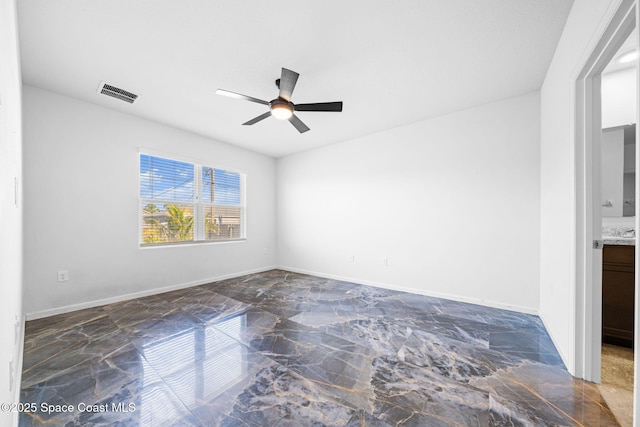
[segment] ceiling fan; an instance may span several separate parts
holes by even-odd
[[[299,74],[286,68],[282,68],[281,77],[275,81],[276,85],[279,89],[279,96],[269,102],[249,96],[221,89],[216,90],[216,94],[245,100],[269,106],[269,111],[246,122],[242,125],[252,125],[265,119],[270,116],[283,120],[287,120],[301,133],[311,130],[294,114],[294,111],[342,112],[342,102],[331,102],[315,103],[295,104],[290,100],[297,81]]]

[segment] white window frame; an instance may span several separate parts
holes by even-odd
[[[208,244],[219,244],[232,243],[246,240],[246,173],[227,168],[219,167],[167,153],[159,153],[153,150],[140,150],[137,157],[138,173],[138,244],[141,249]],[[191,164],[194,168],[194,201],[180,201],[163,199],[143,198],[140,193],[141,184],[140,175],[140,158],[144,155]],[[143,242],[143,229],[142,206],[147,203],[162,204],[193,205],[194,225],[193,240],[174,242],[166,242],[149,244]],[[240,206],[209,203],[202,202],[201,198],[202,192],[202,172],[203,168],[217,169],[238,174],[240,179]],[[215,206],[232,206],[240,208],[240,237],[216,240],[212,239],[205,239],[205,208]]]

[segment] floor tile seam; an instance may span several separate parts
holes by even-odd
[[[407,343],[412,335],[415,335],[415,330],[427,334],[437,335],[439,339],[452,344],[461,345],[473,351],[478,351],[487,355],[494,355],[496,354],[504,356],[504,352],[500,352],[490,348],[480,345],[472,345],[467,341],[460,340],[447,336],[440,335],[410,326],[411,333],[404,338],[402,348]],[[320,331],[333,336],[366,348],[371,351],[376,353],[381,356],[388,356],[392,353],[385,353],[376,350],[371,347],[360,344],[351,340],[348,336],[336,334],[336,333],[326,329]],[[339,325],[341,323],[332,323],[328,326]],[[506,355],[513,359],[514,355]],[[406,325],[399,324],[396,326],[409,326]],[[397,356],[397,352],[392,354]],[[418,367],[420,365],[411,364]],[[323,325],[323,327],[327,327],[328,325]]]
[[[486,384],[489,389],[485,389],[478,385],[472,385],[490,394],[490,396],[498,397],[502,401],[509,402],[518,406],[522,406],[530,410],[537,412],[537,408],[532,405],[543,405],[551,410],[555,416],[571,422],[578,426],[584,426],[578,419],[562,409],[559,405],[563,403],[571,403],[575,401],[571,398],[566,398],[555,400],[550,396],[546,396],[531,386],[530,384],[518,381],[517,384],[524,389],[521,391],[515,391],[505,383],[501,383],[506,386],[509,392],[506,396],[496,390],[491,384]],[[582,397],[586,397],[586,393],[582,393]],[[507,371],[511,368],[507,368],[502,371]],[[599,402],[593,402],[601,406]]]
[[[492,350],[498,353],[513,357],[526,358],[527,360],[534,361],[550,366],[564,366],[562,360],[556,353],[552,352],[540,352],[520,350],[496,349],[492,347],[488,350]],[[557,363],[544,362],[539,360],[535,360],[524,356],[530,354],[538,355],[542,357],[547,356],[557,358]]]
[[[454,314],[441,310],[436,311],[428,311],[429,314],[432,314],[449,317],[465,321],[469,321],[481,324],[490,328],[504,328],[510,330],[517,331],[523,327],[522,322],[512,322],[507,319],[496,319],[495,317],[485,318],[492,315],[488,313],[485,313],[481,316],[470,314]],[[534,325],[526,325],[525,328],[540,329],[541,325],[536,324]]]
[[[487,346],[481,345],[474,345],[469,341],[458,339],[445,334],[439,333],[436,327],[432,330],[423,327],[419,327],[414,324],[410,324],[402,319],[392,319],[395,320],[401,320],[398,322],[390,323],[396,326],[409,328],[411,331],[409,335],[407,335],[406,340],[413,335],[417,335],[416,332],[421,333],[427,335],[433,335],[442,340],[455,344],[459,343],[465,346],[474,350],[482,350],[480,351],[490,350],[488,339],[487,342]],[[383,318],[386,316],[381,316],[379,317]],[[482,340],[476,340],[479,341],[484,341]]]
[[[201,421],[189,408],[170,384],[166,381],[165,376],[161,375],[161,374],[145,355],[144,352],[140,351],[136,346],[135,350],[139,357],[141,357],[157,377],[161,381],[163,386],[171,393],[171,397],[181,404],[185,411],[189,414],[198,422],[201,427],[206,427]]]
[[[96,335],[92,333],[91,336],[87,335],[81,340],[77,340],[76,343],[83,343],[89,341],[98,341],[102,340],[107,337],[111,336],[116,335],[122,331],[116,323],[111,319],[107,316],[104,320],[109,322],[109,330]],[[98,327],[103,328],[108,325],[101,325]],[[85,323],[79,326],[87,325]],[[81,329],[79,332],[83,331]]]
[[[573,416],[548,400],[535,398],[529,399],[520,399],[518,400],[498,394],[494,391],[490,391],[490,398],[497,399],[500,404],[504,406],[505,402],[518,408],[522,408],[524,412],[533,412],[538,419],[541,420],[538,415],[539,412],[538,405],[543,405],[550,410],[553,417],[557,420],[561,420],[559,424],[555,422],[551,425],[569,425],[580,427],[587,427],[581,421],[583,417]],[[544,418],[545,421],[549,421],[549,415],[545,413]],[[499,413],[496,410],[491,410],[495,413]]]
[[[360,356],[364,358],[371,359],[374,357],[380,356],[380,353],[372,349],[350,341],[345,340],[351,345],[359,347],[361,349],[365,349],[372,354],[367,354],[364,352],[359,352],[333,346],[323,343],[322,347],[327,349],[331,351],[342,353],[346,353],[347,355]],[[344,338],[336,337],[341,339],[344,340]]]
[[[251,308],[246,307],[239,310],[235,311],[228,312],[221,316],[214,316],[207,319],[203,318],[201,314],[194,314],[193,312],[187,311],[182,308],[180,309],[183,315],[187,315],[193,317],[198,320],[199,324],[205,327],[214,326],[218,323],[226,321],[238,316],[239,315],[245,313]],[[198,325],[193,326],[197,327]]]
[[[438,325],[442,323],[436,321],[432,321],[428,319],[421,318],[418,316],[408,316],[400,312],[396,312],[390,313],[386,312],[382,314],[369,313],[363,312],[365,313],[357,313],[362,314],[372,319],[384,319],[389,321],[393,321],[395,324],[417,330],[425,330],[418,325],[423,324],[431,324]],[[452,320],[456,320],[460,318],[454,317]],[[470,320],[468,319],[462,319],[465,320]],[[385,308],[380,308],[383,310]]]
[[[521,408],[521,411],[525,414],[531,414],[536,422],[535,426],[563,426],[588,427],[579,422],[577,424],[575,419],[565,417],[554,410],[553,414],[553,418],[556,421],[549,420],[549,415],[545,414],[541,416],[536,408],[528,405],[529,402],[520,402],[505,398],[492,392],[490,398],[498,398],[499,405],[506,406],[502,403],[511,404],[517,408]],[[501,416],[503,412],[500,412],[494,408],[490,408],[490,414],[496,414]],[[512,419],[513,415],[509,413],[509,419]],[[517,413],[514,415],[524,415],[521,413]],[[527,423],[526,425],[535,425],[533,424]],[[521,425],[519,424],[508,424],[511,425]],[[518,418],[516,421],[520,421]],[[511,409],[507,407],[508,410]]]
[[[121,345],[115,349],[109,348],[109,352],[105,354],[101,352],[98,358],[85,360],[75,365],[74,368],[82,367],[86,366],[90,367],[96,364],[104,362],[115,355],[120,350],[130,344],[132,350],[140,353],[138,349],[131,339],[129,335],[116,325],[113,325],[117,328],[109,334],[115,334],[120,333],[126,340],[126,344]],[[72,343],[60,351],[55,354],[59,354],[74,348],[81,348],[93,341],[98,341],[100,340],[88,339],[87,340],[77,341]],[[38,370],[40,369],[47,370],[46,366],[42,366],[44,361],[21,371],[23,377],[25,373],[29,372],[33,369]],[[49,381],[63,375],[68,375],[68,372],[64,371],[61,373],[50,377],[45,381]],[[46,359],[47,362],[51,362],[53,357],[53,356]],[[40,384],[37,382],[32,385]],[[102,334],[100,338],[105,337]]]
[[[385,420],[381,418],[381,415],[377,416],[374,414],[375,410],[374,406],[374,411],[370,412],[365,410],[365,409],[360,408],[356,409],[352,415],[351,419],[352,419],[356,416],[359,418],[360,422],[359,426],[366,426],[365,421],[366,415],[367,415],[379,422],[384,423],[386,424],[384,425],[390,425]]]
[[[78,323],[71,324],[63,328],[59,329],[57,325],[52,325],[48,327],[44,328],[33,336],[25,327],[25,343],[33,339],[44,339],[52,335],[57,336],[63,335],[74,330],[74,329],[78,329],[87,324],[98,320],[103,319],[109,316],[105,313],[104,315],[99,317],[88,320]],[[46,329],[47,333],[43,334]]]
[[[291,318],[284,318],[272,312],[259,308],[258,310],[267,312],[287,321],[301,326],[301,329],[312,329],[316,332],[344,341],[344,343],[367,350],[377,355],[381,355],[371,348],[337,335],[328,332],[312,326],[308,326],[290,319]],[[215,324],[211,325],[218,331],[223,333],[230,338],[248,348],[258,351],[258,350],[254,348],[233,336],[227,333],[224,329],[220,328]],[[322,346],[330,350],[343,352],[356,355],[359,354],[364,354],[333,346],[327,343],[321,343]],[[276,333],[275,336],[281,336],[291,341],[284,332],[282,335]]]
[[[488,391],[480,387],[470,384],[470,380],[459,379],[436,372],[427,366],[423,366],[417,365],[411,362],[405,361],[398,361],[417,369],[427,371],[431,375],[441,378],[443,383],[455,383],[463,388],[473,390],[484,393],[488,393]]]
[[[387,397],[384,397],[380,399],[376,399],[394,408],[398,408],[410,414],[410,416],[398,422],[396,426],[403,425],[417,414],[437,419],[448,424],[453,421],[449,417],[444,418],[438,414],[435,410],[430,411],[424,406],[419,410],[407,403],[408,404],[391,400]],[[491,419],[492,410],[490,403],[490,396],[485,396],[486,404],[481,407],[468,405],[467,408],[475,409],[480,414],[485,415],[487,419]],[[375,411],[373,416],[381,419],[380,416],[376,416]],[[406,392],[411,394],[411,390]],[[454,424],[460,426],[462,424]],[[382,421],[386,422],[383,418]]]
[[[206,291],[210,294],[204,297],[192,295],[185,296],[176,300],[165,299],[166,303],[173,305],[177,305],[180,310],[187,306],[200,305],[207,306],[209,302],[212,298],[219,297],[230,298],[228,296],[216,293],[212,291]]]
[[[239,292],[227,292],[213,291],[218,295],[227,298],[233,299],[240,302],[248,304],[253,304],[257,301],[256,298],[249,295],[245,293]]]
[[[58,358],[62,355],[68,353],[72,348],[77,347],[77,343],[73,343],[66,346],[60,349],[54,353],[45,358],[30,366],[25,366],[25,362],[29,362],[29,352],[25,352],[23,356],[23,362],[22,373],[28,372],[34,370],[41,369],[54,360]],[[31,350],[36,350],[35,348]]]
[[[90,369],[90,367],[96,363],[99,363],[99,361],[84,361],[75,365],[67,371],[68,370],[56,370],[56,373],[46,377],[40,376],[40,378],[34,381],[28,382],[25,381],[25,374],[33,371],[22,371],[21,376],[21,392],[27,389],[37,386],[46,382],[50,382],[62,377],[69,376],[71,372],[80,369]],[[51,372],[51,369],[43,369],[43,372]]]
[[[49,370],[46,365],[53,361],[62,354],[67,354],[71,351],[85,347],[91,340],[72,343],[34,365],[22,370],[21,375],[29,372],[44,369]],[[92,359],[88,359],[80,363],[79,365],[99,363],[107,359],[113,355],[114,351],[111,351],[105,355],[102,352],[99,358]],[[135,348],[135,346],[128,335],[119,330],[113,332],[115,333],[122,333],[128,344]],[[121,345],[116,351],[123,347]],[[55,378],[56,376],[50,377]]]
[[[116,351],[124,347],[122,346],[106,354],[101,354],[100,358],[90,359],[86,359],[76,364],[71,369],[71,367],[67,370],[56,370],[56,373],[44,379],[33,382],[28,386],[26,388],[32,387],[42,383],[54,380],[58,378],[70,375],[70,371],[81,369],[90,369],[93,367],[105,362],[113,357],[117,356]],[[44,365],[38,368],[34,365],[26,370],[22,369],[21,375],[23,380],[26,372],[27,373],[34,371],[42,370],[46,372],[52,372],[52,370]],[[131,345],[131,351],[135,351],[139,356],[141,354],[138,348],[127,337],[127,345]],[[21,388],[25,390],[25,387]]]
[[[312,384],[316,385],[318,384],[318,380],[307,376],[295,367],[295,364],[304,356],[300,354],[294,356],[288,359],[287,355],[283,355],[274,353],[266,352],[246,344],[238,340],[224,331],[223,329],[219,329],[214,326],[215,329],[225,334],[225,335],[238,342],[249,351],[252,351],[268,359],[303,380],[308,381]],[[324,396],[332,400],[333,395],[326,395]],[[348,402],[338,403],[344,407]],[[282,358],[287,358],[285,363],[281,362]],[[358,409],[351,405],[346,405],[353,409]],[[326,394],[320,390],[316,390],[324,395]],[[373,379],[371,378],[370,384],[373,390],[371,382]]]
[[[120,330],[115,329],[111,332],[106,334],[102,334],[96,337],[89,337],[81,339],[73,340],[67,343],[64,343],[58,351],[52,356],[59,355],[62,353],[68,352],[75,351],[79,349],[86,348],[91,345],[95,345],[100,346],[100,342],[111,338],[121,334]],[[39,346],[31,350],[34,350],[40,349],[44,347]]]
[[[561,359],[559,359],[560,364],[552,363],[546,363],[538,360],[534,360],[523,356],[529,354],[535,354],[543,356],[555,356],[559,358],[557,352],[552,349],[542,352],[537,352],[533,350],[508,348],[504,349],[491,345],[489,341],[487,342],[488,346],[480,345],[473,345],[470,341],[465,341],[449,336],[441,334],[438,334],[434,331],[428,331],[423,328],[418,328],[408,325],[412,330],[411,335],[407,336],[407,339],[417,331],[427,334],[436,335],[439,339],[449,343],[461,345],[473,351],[476,351],[488,355],[494,355],[505,356],[509,358],[526,359],[531,362],[535,362],[547,366],[564,366]]]
[[[148,316],[144,318],[127,319],[125,316],[117,318],[109,316],[110,318],[119,329],[126,332],[126,327],[131,327],[135,325],[138,325],[144,322],[152,321],[156,321],[160,320],[160,317],[156,317],[155,315],[150,317]]]
[[[129,331],[122,326],[117,320],[111,319],[114,323],[120,332],[125,335],[130,342],[137,348],[137,347],[134,341],[135,336]]]
[[[491,319],[483,323],[487,323],[492,330],[494,329],[498,331],[502,328],[506,330],[512,330],[516,331],[525,329],[528,330],[546,331],[546,329],[542,323],[535,320],[528,321],[522,320],[516,321],[512,321],[496,319]]]
[[[120,319],[111,319],[115,325],[123,331],[126,331],[125,325],[129,327],[135,326],[147,322],[157,322],[170,321],[172,315],[181,314],[190,317],[198,323],[202,321],[196,317],[192,314],[187,312],[182,311],[180,308],[174,308],[171,312],[150,316],[146,318],[142,319],[137,319],[133,322],[125,322]]]
[[[355,411],[362,410],[374,417],[376,396],[375,395],[375,388],[373,385],[373,368],[371,373],[370,380],[367,384],[370,386],[370,391],[373,397],[365,399],[370,402],[369,403],[371,410],[362,409],[361,405],[356,405],[334,393],[329,393],[322,387],[329,387],[330,390],[336,389],[345,392],[349,392],[350,391],[338,385],[323,381],[319,378],[312,378],[302,372],[296,368],[295,364],[290,361],[285,365],[274,359],[274,362],[283,367],[290,375],[299,380],[307,382],[314,388],[314,391],[333,404],[351,409]],[[363,396],[367,396],[365,390],[362,391]]]
[[[288,316],[283,315],[281,310],[270,309],[269,305],[267,307],[257,304],[254,302],[250,302],[240,301],[240,302],[251,305],[251,309],[253,309],[260,310],[276,316],[279,318],[289,320],[293,317],[301,313],[302,312],[298,311],[295,314]]]
[[[116,324],[125,322],[130,323],[138,323],[149,320],[152,320],[156,318],[167,317],[179,311],[179,309],[173,305],[168,311],[161,307],[157,307],[153,308],[158,312],[150,312],[150,310],[132,310],[128,309],[126,314],[118,316],[118,311],[125,311],[123,310],[113,311],[108,314],[109,318]]]
[[[376,357],[384,357],[385,354],[376,350],[372,348],[352,341],[342,336],[337,335],[327,331],[319,331],[335,338],[339,338],[359,347],[364,348],[372,353],[370,357],[372,359]],[[334,347],[335,350],[344,351],[346,350],[339,349]],[[347,352],[353,354],[360,354],[353,352]],[[366,356],[369,357],[369,355]]]
[[[503,400],[520,405],[530,403],[546,403],[550,400],[543,396],[539,397],[525,398],[524,397],[517,400],[502,395],[498,393],[493,389],[489,388],[485,388],[479,385],[471,384],[469,381],[478,380],[496,375],[497,372],[513,368],[513,366],[499,369],[485,376],[480,376],[472,378],[468,381],[463,380],[458,379],[438,373],[426,366],[417,365],[409,361],[402,360],[398,360],[397,363],[401,363],[410,366],[415,369],[423,370],[436,377],[442,378],[444,383],[457,383],[459,386],[468,390],[476,391],[484,394],[496,396]],[[528,361],[534,365],[544,365],[540,363]]]
[[[217,325],[212,325],[213,329],[214,329],[220,333],[236,342],[248,350],[253,351],[260,353],[259,351],[239,339],[228,333],[228,332],[221,328]]]
[[[492,350],[500,352],[525,353],[531,353],[543,355],[557,355],[557,353],[554,349],[544,346],[540,346],[541,348],[528,347],[520,345],[499,344],[495,343],[490,343],[488,348]]]
[[[141,347],[142,345],[139,341],[141,338],[134,333],[128,330],[114,322],[121,333],[125,336],[129,343],[136,351],[139,355],[143,356],[148,363],[148,359],[144,356],[144,352]],[[144,345],[160,342],[158,341],[169,339],[179,334],[184,332],[186,330],[178,330],[173,333],[169,335],[164,335],[155,339],[149,341],[145,341]],[[188,329],[194,329],[192,327]]]
[[[291,318],[285,319],[289,322],[295,323],[296,325],[300,325],[304,328],[308,328],[313,329],[313,332],[326,335],[333,338],[340,340],[347,344],[351,345],[357,348],[364,349],[380,355],[380,353],[370,347],[364,345],[347,337],[338,335],[314,326],[308,326],[302,323],[291,320]],[[360,354],[364,355],[363,351],[359,353],[358,352],[347,350],[346,349],[334,346],[329,343],[322,342],[321,345],[327,349],[336,351],[343,352],[350,354]]]

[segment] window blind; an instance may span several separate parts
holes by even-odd
[[[239,239],[244,238],[244,174],[211,167],[143,154],[140,154],[140,205],[141,225],[140,244],[144,246],[199,241],[218,241]]]

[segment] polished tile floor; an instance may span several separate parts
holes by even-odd
[[[633,424],[633,389],[634,367],[634,351],[630,348],[620,347],[608,344],[603,344],[601,353],[602,357],[601,383],[598,388],[605,401],[622,427],[631,427]]]
[[[564,425],[613,426],[617,424],[595,386],[569,376],[540,320],[536,316],[275,270],[205,285],[28,322],[26,328],[21,400],[36,410],[20,417],[20,425],[115,426],[487,426]]]

